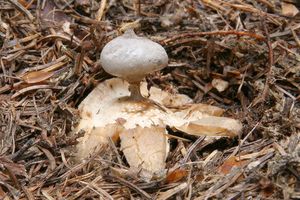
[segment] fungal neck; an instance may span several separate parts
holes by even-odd
[[[140,91],[140,82],[133,82],[135,83],[130,83],[129,88],[130,94],[131,92],[130,96],[130,99],[136,101],[140,101],[145,99],[142,95]]]

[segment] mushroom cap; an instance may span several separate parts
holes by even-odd
[[[120,77],[130,82],[139,82],[144,78],[146,74],[159,70],[167,66],[168,62],[168,56],[165,50],[161,45],[143,37],[139,37],[130,29],[120,36],[107,43],[101,52],[100,61],[103,68],[106,72],[115,76]]]

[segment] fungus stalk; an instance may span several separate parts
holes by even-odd
[[[138,101],[145,100],[145,99],[142,95],[140,89],[140,82],[130,82],[129,85],[130,97],[128,98],[134,101]]]

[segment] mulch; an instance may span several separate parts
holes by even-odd
[[[299,0],[197,0],[175,1],[125,0],[0,0],[0,199],[151,199],[300,199],[300,15],[294,12],[300,9]],[[200,102],[224,108],[227,116],[238,119],[243,123],[244,129],[239,138],[224,138],[209,140],[170,130],[170,134],[186,139],[182,140],[175,137],[170,140],[171,150],[167,162],[167,168],[172,169],[166,177],[145,183],[137,174],[129,173],[126,161],[119,148],[119,144],[104,146],[94,155],[78,164],[73,162],[74,148],[80,135],[72,134],[79,119],[77,107],[81,102],[97,84],[112,77],[103,71],[99,62],[101,50],[105,44],[129,28],[134,28],[138,35],[147,37],[163,45],[167,51],[170,59],[168,67],[146,77],[149,87],[154,86],[170,92],[186,94],[196,102]],[[228,82],[228,87],[223,91],[218,91],[212,82],[217,79]],[[184,158],[186,163],[179,165]]]

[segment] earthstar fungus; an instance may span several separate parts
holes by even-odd
[[[141,81],[147,74],[161,69],[167,65],[168,61],[168,57],[163,47],[158,44],[147,39],[136,36],[132,30],[128,30],[125,34],[114,39],[105,46],[101,54],[101,63],[104,70],[118,77],[102,82],[83,100],[79,106],[80,115],[81,119],[76,129],[77,134],[82,130],[86,131],[84,137],[80,138],[77,147],[77,156],[80,160],[89,156],[97,147],[108,143],[110,137],[114,140],[120,139],[120,148],[123,152],[131,170],[136,171],[144,180],[148,181],[156,177],[164,176],[165,172],[166,159],[169,151],[168,134],[166,128],[168,126],[175,130],[179,130],[188,134],[197,135],[205,135],[209,137],[234,137],[241,131],[242,127],[241,123],[237,120],[225,117],[221,117],[225,110],[214,106],[202,104],[194,104],[192,100],[188,96],[180,94],[171,94],[155,87],[151,87],[148,92],[146,83]],[[143,98],[149,93],[149,99]]]

